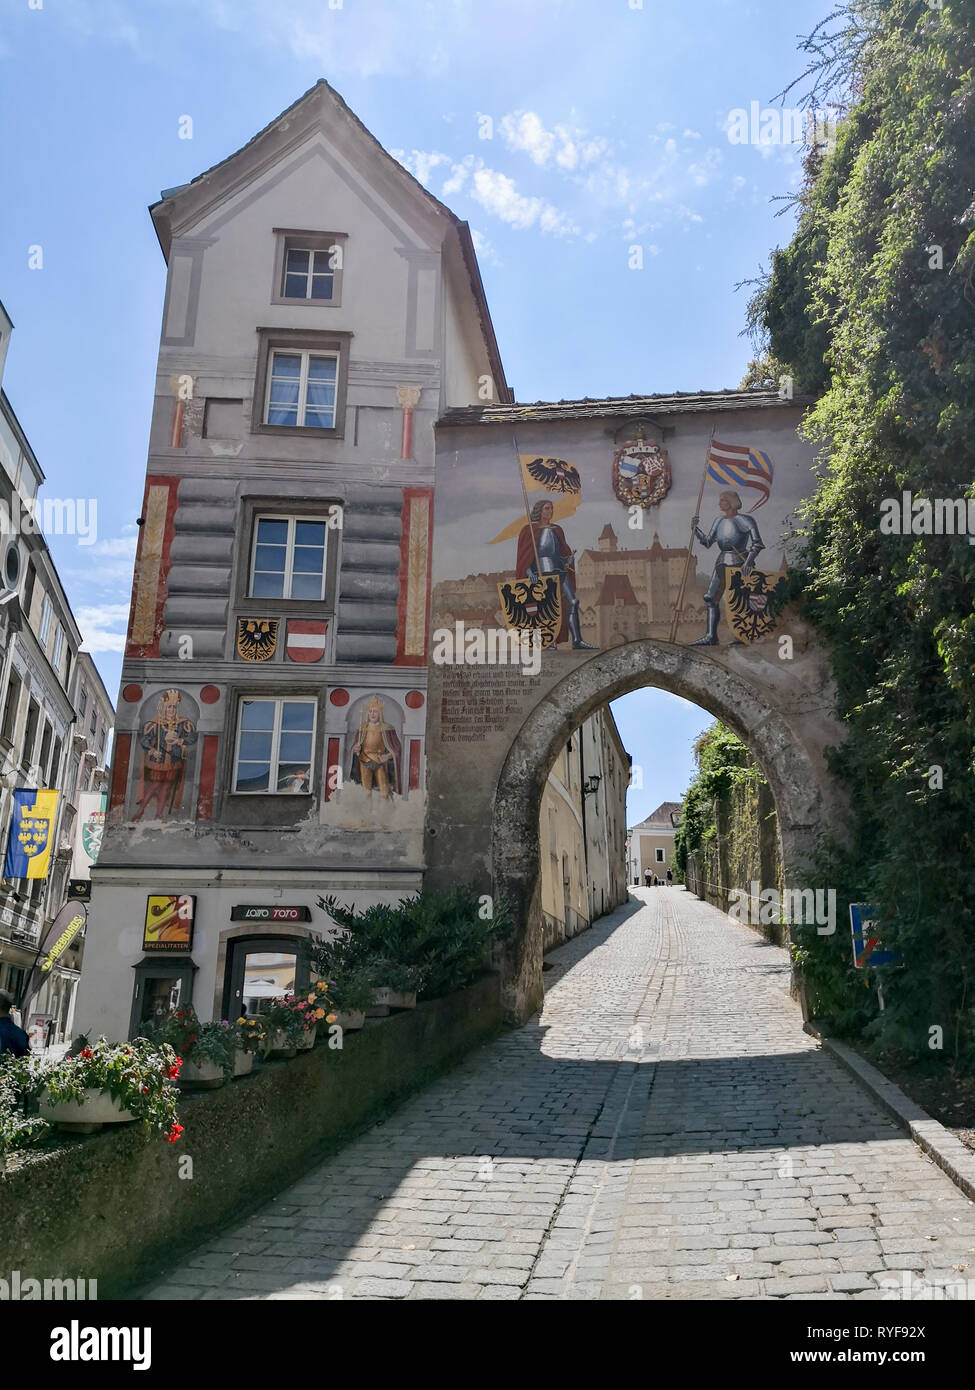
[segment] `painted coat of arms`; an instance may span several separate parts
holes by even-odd
[[[528,578],[502,582],[497,585],[506,627],[510,630],[523,631],[539,631],[542,649],[550,647],[557,641],[562,621],[560,578],[557,573],[534,581]]]
[[[237,623],[236,650],[239,657],[244,660],[254,662],[265,662],[273,657],[276,649],[279,624],[279,619],[260,619],[238,618]]]
[[[613,484],[615,495],[626,506],[636,505],[647,509],[660,503],[671,488],[671,471],[667,451],[661,447],[643,439],[624,442],[615,453],[613,467]]]
[[[746,574],[741,567],[729,568],[725,602],[726,618],[737,642],[750,644],[768,635],[773,629],[781,607],[786,578],[782,573],[752,569]]]

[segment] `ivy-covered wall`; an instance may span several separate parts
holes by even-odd
[[[809,39],[808,102],[840,114],[835,150],[809,159],[793,240],[773,256],[769,280],[752,302],[752,322],[764,330],[769,364],[820,397],[803,428],[821,447],[821,483],[804,519],[807,541],[804,612],[831,651],[839,713],[848,733],[831,766],[848,795],[849,815],[842,827],[829,827],[816,881],[836,889],[840,921],[850,901],[870,903],[883,945],[899,952],[897,964],[883,967],[883,1010],[871,969],[853,970],[847,933],[815,938],[799,959],[815,1014],[915,1059],[927,1055],[931,1027],[944,1030],[944,1057],[969,1070],[975,1068],[975,552],[970,535],[933,532],[931,503],[964,506],[975,494],[975,10],[973,1],[845,0]],[[909,495],[906,526],[882,528],[883,504]]]
[[[684,799],[674,846],[678,874],[691,892],[724,911],[742,899],[730,896],[733,889],[756,895],[752,908],[757,927],[769,938],[785,945],[787,933],[781,924],[758,925],[758,894],[764,889],[782,890],[782,866],[775,807],[768,785],[744,744],[729,730],[718,722],[704,733],[694,746],[699,770]]]

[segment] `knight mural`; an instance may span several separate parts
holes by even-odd
[[[573,649],[588,650],[596,649],[582,639],[579,617],[580,604],[576,592],[576,580],[573,551],[568,544],[563,529],[553,522],[554,506],[550,500],[544,499],[536,502],[531,510],[529,521],[522,529],[518,537],[517,556],[517,576],[534,584],[541,578],[558,576],[563,600],[561,626],[556,639],[557,643],[571,639]]]
[[[755,518],[750,515],[740,515],[743,503],[739,494],[728,489],[719,495],[718,504],[723,516],[716,518],[707,534],[700,528],[700,516],[692,517],[692,525],[698,541],[706,550],[717,543],[718,553],[710,582],[704,594],[707,622],[706,634],[690,646],[712,646],[718,644],[719,603],[726,590],[730,571],[739,567],[744,578],[750,575],[758,555],[765,548]]]
[[[391,799],[394,793],[401,794],[401,770],[402,746],[397,732],[384,718],[384,701],[374,694],[359,712],[358,730],[351,746],[348,779],[359,784],[370,793],[375,788],[384,799]]]

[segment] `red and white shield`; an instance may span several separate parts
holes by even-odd
[[[300,620],[294,619],[287,622],[286,654],[291,661],[301,663],[313,663],[321,660],[325,652],[327,620]]]

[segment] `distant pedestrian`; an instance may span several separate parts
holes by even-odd
[[[673,877],[672,872],[669,868],[666,874],[666,878],[667,886],[673,886]]]
[[[652,883],[652,873],[649,868],[645,870],[645,883],[646,887],[650,887]]]
[[[11,996],[5,991],[0,991],[0,1055],[10,1053],[15,1056],[24,1056],[29,1054],[29,1040],[27,1034],[13,1022],[10,1016],[13,1001]]]

